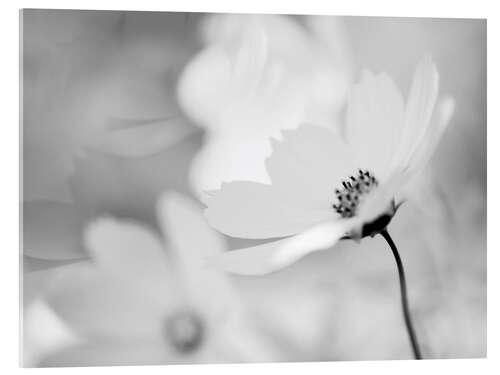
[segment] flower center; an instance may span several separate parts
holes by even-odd
[[[351,176],[342,182],[342,188],[334,190],[335,192],[338,203],[331,206],[344,218],[349,218],[354,216],[361,200],[365,196],[378,185],[378,181],[373,175],[373,174],[366,170],[359,169],[357,176]]]
[[[177,352],[181,354],[188,354],[193,352],[198,349],[203,340],[205,334],[205,330],[202,321],[198,315],[192,312],[181,312],[169,317],[166,322],[165,329],[165,333],[168,341]]]

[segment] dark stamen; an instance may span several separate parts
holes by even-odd
[[[376,179],[369,171],[359,169],[356,177],[352,176],[341,182],[343,189],[335,189],[335,194],[339,204],[332,205],[333,209],[343,217],[351,217],[355,215],[359,203],[364,195],[368,194],[372,189],[378,185],[378,181]]]

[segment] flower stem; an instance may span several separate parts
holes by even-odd
[[[420,360],[422,358],[416,335],[413,327],[408,304],[407,290],[405,274],[402,262],[397,248],[387,230],[387,228],[380,232],[390,247],[394,256],[397,266],[399,277],[400,286],[401,294],[401,300],[404,319],[409,338],[410,338],[412,348],[415,359]]]

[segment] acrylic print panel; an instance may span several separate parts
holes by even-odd
[[[449,19],[221,14],[30,9],[22,11],[22,138],[23,142],[22,357],[24,367],[274,362],[462,358],[486,356],[486,21],[477,19]]]

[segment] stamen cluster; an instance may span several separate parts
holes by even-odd
[[[331,206],[344,218],[348,218],[352,217],[356,214],[356,210],[362,197],[371,191],[375,187],[379,184],[377,180],[369,171],[359,169],[357,176],[352,176],[342,182],[343,189],[336,189],[335,192],[338,203]]]

